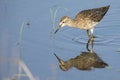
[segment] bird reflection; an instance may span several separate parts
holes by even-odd
[[[58,60],[59,66],[61,70],[66,71],[73,67],[74,67],[80,70],[91,70],[93,68],[104,68],[109,65],[103,61],[97,54],[97,53],[94,52],[93,48],[94,44],[94,40],[95,36],[93,35],[90,37],[89,38],[86,44],[86,50],[87,48],[88,52],[83,52],[79,55],[74,58],[68,59],[70,60],[65,61],[60,58],[55,54],[54,54]],[[89,47],[91,43],[91,48],[89,48]],[[58,28],[55,33],[59,30]]]
[[[66,71],[73,67],[77,68],[79,70],[91,70],[93,68],[104,68],[108,66],[108,64],[101,59],[97,54],[98,53],[95,53],[93,49],[94,43],[94,37],[92,37],[87,41],[86,45],[86,49],[89,51],[83,52],[79,55],[74,58],[68,59],[70,60],[65,61],[60,58],[55,54],[54,54],[56,57],[58,61],[60,69],[64,71]],[[90,46],[91,44],[91,48]]]
[[[104,68],[109,65],[103,61],[93,50],[91,50],[87,52],[83,52],[79,55],[74,58],[72,58],[66,61],[64,61],[55,54],[54,54],[58,60],[59,66],[61,70],[66,71],[73,67],[77,68],[79,70],[91,70],[93,68]]]

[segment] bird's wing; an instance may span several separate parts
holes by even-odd
[[[92,20],[96,22],[99,22],[104,16],[108,10],[110,6],[108,4],[108,6],[97,8],[90,9],[86,10],[84,10],[80,12],[76,15],[75,20],[84,19],[82,20],[87,19],[88,19]]]

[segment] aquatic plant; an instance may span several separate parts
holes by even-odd
[[[117,52],[120,52],[120,49],[118,49]]]
[[[67,8],[55,7],[55,11],[53,8],[48,9],[50,10],[50,13],[52,21],[52,29],[51,33],[52,33],[56,30],[55,25],[57,14],[59,9],[65,9],[63,10],[68,11],[68,9]]]

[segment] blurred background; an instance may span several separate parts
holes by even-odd
[[[120,5],[120,1],[118,0],[78,0],[73,1],[69,0],[57,0],[59,1],[51,0],[0,0],[0,80],[56,80],[74,80],[78,79],[87,80],[98,80],[96,79],[105,80],[119,80],[120,78],[120,62],[119,64],[120,58]],[[88,39],[84,30],[75,29],[67,27],[61,29],[57,34],[53,34],[58,25],[59,21],[61,17],[67,15],[71,17],[72,18],[74,18],[77,13],[82,10],[87,9],[105,6],[105,5],[109,5],[111,6],[108,12],[103,19],[96,27],[94,31],[94,34],[98,37],[96,38],[95,39],[94,46],[94,50],[109,66],[108,68],[100,69],[94,69],[90,71],[81,71],[74,68],[70,69],[70,70],[65,72],[60,69],[58,65],[58,62],[53,53],[55,53],[61,58],[64,60],[67,60],[74,57],[78,55],[83,51],[87,51],[85,46]]]

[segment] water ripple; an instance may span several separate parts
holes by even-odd
[[[119,42],[120,44],[120,35],[96,35],[96,38],[94,40],[94,44],[103,45],[120,45]],[[88,38],[86,37],[80,36],[82,37],[73,38],[73,36],[68,34],[64,34],[64,40],[66,37],[66,41],[68,39],[70,39],[78,43],[82,44],[86,44],[88,40]]]

